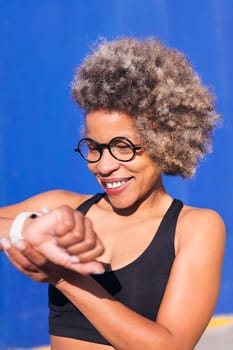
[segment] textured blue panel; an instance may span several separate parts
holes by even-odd
[[[233,313],[233,279],[232,275],[233,259],[233,224],[232,218],[233,196],[233,160],[232,156],[233,144],[233,101],[232,97],[233,85],[232,59],[233,55],[232,27],[233,23],[233,2],[229,0],[188,1],[184,0],[118,0],[84,1],[42,0],[38,1],[0,0],[0,205],[16,202],[36,193],[50,189],[61,188],[91,193],[99,190],[92,176],[88,172],[85,165],[73,151],[79,133],[81,113],[71,100],[69,85],[77,65],[89,50],[92,43],[101,35],[110,39],[120,36],[154,36],[159,37],[170,46],[184,50],[205,83],[214,87],[217,98],[216,102],[219,112],[223,114],[225,119],[222,129],[217,131],[214,146],[214,151],[202,165],[194,179],[185,181],[173,178],[165,178],[167,189],[175,196],[182,199],[188,204],[216,209],[224,218],[227,228],[227,246],[223,272],[221,291],[216,313]],[[34,283],[16,271],[2,254],[0,258],[1,281],[0,286],[0,346],[33,346],[48,343],[47,324],[47,286]]]

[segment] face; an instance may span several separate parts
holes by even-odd
[[[94,163],[88,163],[88,168],[95,176],[97,180],[107,194],[110,202],[112,206],[119,209],[132,208],[152,197],[161,180],[161,174],[158,168],[142,148],[137,150],[133,159],[127,162],[123,162],[116,159],[112,156],[107,148],[103,148],[102,156],[98,162]],[[86,117],[86,136],[102,144],[108,144],[113,138],[120,137],[125,137],[131,141],[134,145],[140,144],[140,140],[135,128],[132,120],[128,115],[121,112],[111,112],[100,110],[94,112],[90,112]]]

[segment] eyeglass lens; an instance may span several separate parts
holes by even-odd
[[[109,151],[112,156],[118,160],[123,161],[128,161],[132,159],[134,157],[135,153],[135,147],[129,140],[122,138],[118,137],[120,138],[115,138],[111,140],[109,144],[100,144],[93,140],[87,138],[80,141],[78,148],[78,150],[83,158],[89,161],[90,162],[96,162],[101,158],[103,151],[104,148],[108,148]]]

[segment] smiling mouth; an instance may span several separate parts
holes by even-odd
[[[121,181],[109,182],[103,182],[105,188],[106,186],[109,189],[115,189],[120,187],[129,181],[129,179]]]

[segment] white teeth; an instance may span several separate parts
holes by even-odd
[[[114,188],[118,188],[119,187],[125,183],[127,182],[125,181],[116,181],[118,182],[109,183],[105,183],[106,187],[110,188],[110,189]]]

